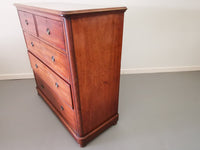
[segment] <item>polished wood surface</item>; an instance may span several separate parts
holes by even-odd
[[[66,43],[68,51],[67,52],[69,55],[70,62],[71,74],[71,79],[72,77],[71,83],[73,96],[74,102],[74,107],[76,112],[77,124],[77,136],[82,137],[83,137],[82,120],[80,105],[79,89],[78,85],[77,74],[76,63],[74,51],[73,46],[73,39],[71,23],[71,19],[69,18],[64,18],[65,29]]]
[[[67,53],[61,52],[47,44],[43,42],[37,38],[33,36],[28,34],[29,33],[24,32],[27,48],[42,61],[49,67],[53,70],[60,76],[65,80],[70,83],[71,77],[70,69],[69,64],[68,56]]]
[[[75,8],[67,9],[66,11],[54,10],[32,6],[16,4],[20,20],[26,23],[24,20],[29,19],[32,27],[28,27],[21,23],[26,43],[31,64],[36,81],[38,94],[40,95],[59,118],[75,139],[81,146],[84,146],[98,135],[111,126],[117,123],[118,117],[118,106],[120,71],[123,28],[123,22],[125,7],[106,8],[84,9],[75,10]]]
[[[58,47],[62,49],[65,49],[64,38],[63,29],[63,25],[61,21],[58,21],[54,20],[39,16],[35,16],[38,32],[38,36],[41,38],[42,38],[46,40]]]
[[[29,53],[29,57],[31,62],[32,69],[33,69],[35,74],[42,78],[46,83],[46,85],[52,89],[51,92],[56,93],[54,94],[55,99],[59,99],[65,102],[68,106],[68,107],[73,108],[73,104],[72,100],[71,95],[70,85],[65,82],[65,81],[60,78],[41,62],[35,57]],[[41,87],[41,85],[38,86]]]
[[[35,35],[37,34],[36,32],[36,28],[34,20],[33,15],[30,13],[19,11],[18,12],[20,18],[20,22],[23,30],[24,30],[30,33],[31,34]]]
[[[80,141],[78,140],[79,138],[77,135],[76,130],[72,128],[73,126],[72,127],[61,114],[58,110],[59,109],[56,109],[55,105],[53,105],[50,101],[48,97],[47,99],[47,97],[37,86],[36,88],[38,92],[38,96],[39,94],[49,106],[51,109],[56,115],[64,125],[66,128],[68,130],[78,143],[82,142],[81,141],[80,139]],[[73,114],[72,116],[69,112],[69,116],[70,114],[73,118]]]
[[[75,130],[76,128],[76,124],[75,120],[76,120],[74,112],[72,105],[72,103],[70,87],[68,84],[63,83],[63,81],[60,81],[60,79],[56,77],[54,73],[49,70],[48,69],[48,68],[35,57],[30,53],[29,52],[30,63],[31,61],[31,66],[33,69],[35,77],[37,84],[37,88],[41,90],[48,99],[58,111],[64,118],[71,127],[72,128]],[[58,83],[58,87],[56,87],[55,83]],[[37,64],[37,68],[36,66]]]
[[[71,19],[72,25],[72,29],[74,41],[74,49],[76,62],[77,66],[77,70],[79,85],[79,93],[81,101],[80,102],[82,116],[83,126],[83,131],[84,135],[85,135],[110,118],[118,113],[118,102],[119,86],[121,55],[123,23],[123,13],[119,12],[119,13],[102,14],[94,15],[89,15],[85,17],[76,17]]]

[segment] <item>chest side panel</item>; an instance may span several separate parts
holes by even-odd
[[[79,92],[80,100],[81,112],[83,127],[83,132],[85,135],[106,121],[110,118],[118,113],[118,105],[119,83],[120,75],[121,53],[122,42],[123,24],[123,12],[115,12],[113,13],[109,13],[93,14],[89,15],[72,17],[71,20],[73,37],[75,58],[76,59],[77,73],[79,85]]]

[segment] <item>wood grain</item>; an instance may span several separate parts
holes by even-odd
[[[24,30],[30,33],[30,34],[37,35],[35,23],[33,15],[29,13],[21,11],[18,11],[18,13],[20,20],[21,25],[23,30]]]
[[[27,48],[42,61],[55,72],[65,80],[70,84],[71,76],[70,70],[68,57],[67,53],[62,53],[56,49],[47,44],[43,42],[37,38],[25,32],[24,33],[24,34],[26,42]],[[51,58],[53,57],[54,59]]]
[[[120,71],[121,57],[123,26],[124,12],[127,7],[101,8],[96,8],[84,9],[82,8],[75,10],[75,7],[69,7],[65,10],[56,9],[56,10],[46,8],[16,4],[19,14],[22,26],[30,60],[37,86],[37,91],[59,118],[75,139],[83,147],[98,135],[111,126],[117,123],[118,117],[118,107],[119,89]],[[28,28],[25,23],[28,18],[31,25]]]
[[[83,124],[83,134],[85,135],[94,129],[114,115],[118,113],[118,104],[119,84],[120,74],[121,52],[122,44],[123,22],[123,13],[109,13],[111,14],[90,15],[79,17],[71,18],[73,36],[75,57],[77,66],[77,70],[79,86],[79,90],[81,111],[82,118]]]
[[[74,101],[74,105],[76,114],[77,122],[77,136],[82,137],[83,135],[82,123],[82,119],[80,105],[79,90],[77,72],[76,63],[73,44],[73,36],[72,31],[71,22],[70,18],[64,18],[65,31],[66,39],[66,43],[68,51],[67,52],[69,56],[70,63],[71,75],[71,82],[73,97]]]
[[[39,16],[35,16],[36,20],[36,23],[38,31],[38,35],[39,37],[44,39],[58,47],[62,49],[65,49],[64,37],[63,30],[63,25],[61,21],[59,21],[43,17]],[[48,33],[47,29],[48,31],[49,29],[49,35]]]
[[[32,69],[33,69],[35,74],[42,79],[45,83],[51,89],[49,93],[54,93],[54,95],[55,99],[59,99],[60,100],[65,102],[63,103],[66,103],[68,107],[73,108],[73,104],[71,96],[71,92],[70,85],[69,85],[49,69],[41,62],[29,52],[29,56],[31,63]],[[55,85],[59,84],[58,85],[58,86]],[[41,85],[38,86],[41,87]]]

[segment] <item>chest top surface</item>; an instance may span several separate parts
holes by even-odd
[[[125,11],[127,8],[123,6],[117,5],[98,5],[82,4],[64,3],[56,3],[50,2],[52,3],[15,3],[14,5],[19,9],[30,9],[36,11],[40,11],[57,15],[63,16],[76,14],[91,13],[100,12],[113,11],[120,10]]]

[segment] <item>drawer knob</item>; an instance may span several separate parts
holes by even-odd
[[[41,85],[41,88],[44,89],[44,85]]]
[[[54,63],[55,61],[55,57],[53,55],[51,58]]]
[[[30,24],[28,22],[28,20],[25,20],[26,25]]]
[[[38,66],[39,65],[35,64],[35,67],[38,68]]]
[[[64,109],[64,107],[62,105],[61,108],[62,112]]]
[[[58,89],[59,86],[58,83],[56,81],[55,85]]]
[[[31,44],[32,48],[34,45],[34,43],[32,41]]]
[[[48,35],[50,35],[50,31],[48,27],[46,30],[46,31]]]

